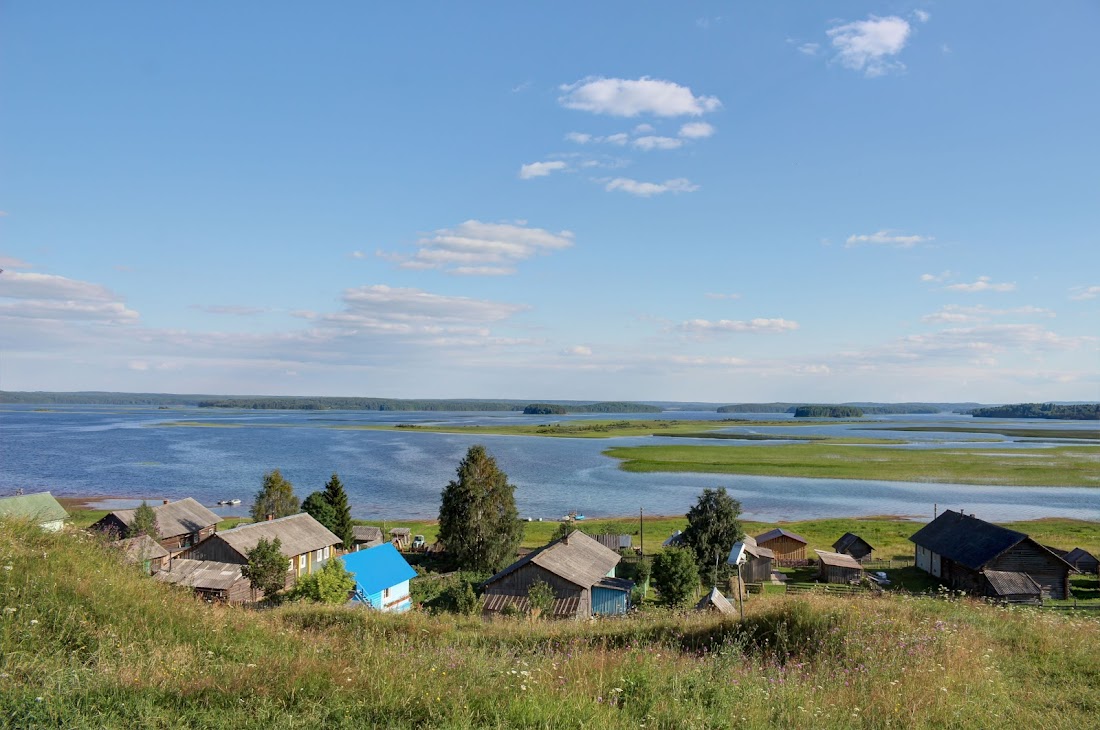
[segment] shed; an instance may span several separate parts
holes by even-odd
[[[695,608],[698,611],[704,611],[715,612],[726,615],[731,615],[735,613],[735,609],[728,599],[715,587],[698,602]]]
[[[161,571],[164,566],[166,559],[170,556],[170,552],[146,534],[120,541],[115,544],[121,550],[123,560],[128,563],[141,565],[145,573],[151,575]]]
[[[874,548],[865,540],[859,536],[850,532],[846,532],[832,545],[834,552],[849,555],[857,560],[861,562],[870,557]]]
[[[1097,573],[1100,566],[1100,561],[1094,556],[1080,547],[1076,547],[1065,555],[1063,559],[1075,569],[1083,573]]]
[[[345,568],[352,573],[356,583],[354,595],[355,600],[377,610],[387,612],[406,612],[411,606],[409,583],[410,579],[416,576],[416,572],[404,559],[393,544],[385,543],[380,545],[348,554],[342,558]]]
[[[1069,573],[1072,567],[1068,562],[1023,533],[1008,529],[959,512],[948,509],[909,538],[915,545],[915,566],[942,580],[952,588],[982,595],[991,595],[989,581],[981,573],[991,571],[1024,572],[1041,587],[1043,598],[1063,599],[1069,597]]]
[[[662,544],[662,548],[675,547],[681,547],[684,543],[683,532],[680,530],[675,530]]]
[[[618,553],[605,547],[582,532],[576,530],[567,535],[527,554],[483,583],[485,599],[484,609],[486,613],[495,613],[507,605],[519,606],[526,597],[531,586],[540,581],[547,583],[553,590],[555,598],[566,603],[555,603],[555,616],[563,606],[570,606],[570,617],[586,618],[596,613],[624,613],[629,607],[629,595],[633,585],[631,581],[614,578],[614,571],[621,558]],[[509,596],[505,600],[495,596]]]
[[[629,534],[602,534],[593,536],[595,540],[605,547],[615,551],[626,550],[630,550],[632,546],[632,536]]]
[[[986,585],[986,595],[1011,603],[1040,604],[1042,596],[1042,589],[1032,578],[1025,573],[1009,571],[987,570],[982,572]]]
[[[192,498],[189,497],[175,502],[165,501],[160,505],[151,505],[155,515],[161,545],[172,553],[175,554],[200,543],[215,533],[217,523],[221,518]],[[114,510],[92,525],[91,529],[103,531],[115,535],[117,539],[125,536],[133,520],[136,509]]]
[[[772,572],[774,557],[773,551],[767,548],[760,547],[754,538],[746,535],[732,547],[727,563],[734,566],[741,565],[740,578],[745,583],[760,583],[770,581]]]
[[[51,531],[60,531],[69,515],[49,491],[29,494],[21,494],[0,499],[0,517],[7,517],[30,520],[44,530]]]
[[[849,555],[819,550],[815,550],[819,564],[818,579],[828,583],[841,584],[849,584],[857,582],[862,578],[863,568],[859,561]]]
[[[176,558],[169,561],[166,569],[155,574],[154,579],[191,588],[196,594],[205,599],[230,603],[242,603],[256,600],[258,592],[253,591],[250,581],[241,574],[242,564]]]
[[[381,528],[374,526],[353,526],[353,542],[355,551],[363,550],[383,544],[384,540]]]
[[[805,562],[806,556],[807,540],[800,535],[782,528],[776,528],[755,537],[755,539],[759,547],[767,548],[773,551],[775,561],[777,565],[787,565]]]
[[[411,543],[411,528],[403,527],[390,528],[389,533],[391,542],[401,550],[408,550]]]

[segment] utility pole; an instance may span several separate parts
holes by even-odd
[[[644,559],[644,513],[643,508],[640,507],[639,509],[640,541],[640,548],[643,559]]]

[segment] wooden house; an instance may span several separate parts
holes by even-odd
[[[484,612],[491,615],[509,606],[525,612],[529,607],[527,596],[532,585],[539,581],[545,582],[553,589],[555,600],[549,614],[556,617],[587,618],[595,614],[622,614],[628,610],[633,582],[614,577],[614,571],[622,556],[576,529],[568,535],[531,552],[484,582]]]
[[[6,517],[29,520],[38,525],[41,529],[49,531],[60,531],[69,516],[65,509],[59,504],[49,491],[30,494],[20,494],[0,499],[0,517]]]
[[[735,613],[735,609],[728,599],[715,587],[698,602],[695,608],[696,611],[713,612],[725,615],[731,615]]]
[[[355,580],[354,600],[377,610],[385,612],[404,612],[411,608],[409,580],[417,575],[415,570],[408,564],[392,543],[385,543],[371,548],[348,554],[342,558],[345,567],[353,576]]]
[[[861,563],[865,560],[870,558],[873,548],[867,541],[851,532],[847,532],[832,545],[834,553],[846,554],[854,558]]]
[[[133,538],[124,539],[114,544],[120,549],[124,562],[141,565],[144,572],[148,575],[152,575],[162,570],[170,555],[169,551],[146,534]]]
[[[818,563],[818,572],[817,577],[819,581],[836,584],[851,584],[859,582],[863,574],[863,568],[859,561],[850,555],[819,550],[815,550]]]
[[[335,554],[335,550],[343,541],[307,513],[299,513],[287,517],[242,525],[231,530],[217,533],[189,550],[184,557],[192,559],[230,563],[238,565],[247,564],[249,551],[253,550],[261,539],[272,541],[279,538],[282,554],[289,559],[287,584],[291,585],[301,576],[313,573]]]
[[[236,604],[254,601],[262,597],[262,593],[253,590],[250,581],[242,575],[242,564],[178,558],[173,558],[166,564],[165,569],[155,574],[154,578],[159,581],[179,585],[192,589],[195,594],[207,600]]]
[[[757,536],[755,539],[758,546],[772,551],[776,565],[788,565],[804,563],[806,559],[806,551],[807,543],[806,539],[797,534],[781,528],[777,528]]]
[[[991,581],[985,572],[1025,574],[1040,587],[1042,598],[1063,599],[1069,597],[1069,573],[1073,568],[1068,562],[1027,535],[948,509],[909,538],[915,545],[915,561],[917,567],[939,578],[951,588],[1007,600],[1007,596],[998,591],[1006,585],[1004,576],[998,575]],[[1021,579],[1013,587],[1027,584]]]
[[[151,505],[155,515],[161,546],[174,555],[202,542],[216,532],[216,524],[221,518],[192,498],[187,498],[174,502],[165,501],[159,505]],[[136,509],[126,509],[111,512],[91,526],[91,529],[107,532],[119,538],[125,537],[133,520]]]
[[[740,577],[743,583],[761,583],[770,581],[773,568],[774,554],[772,550],[760,547],[754,538],[746,535],[742,540],[733,545],[727,563],[734,566],[740,565]]]
[[[390,540],[399,550],[404,551],[409,550],[411,543],[411,529],[406,527],[397,527],[389,529]]]
[[[353,550],[358,551],[368,549],[383,544],[383,534],[381,528],[374,526],[353,526]]]
[[[1075,547],[1062,558],[1075,569],[1083,573],[1096,574],[1100,568],[1100,561],[1090,553],[1079,547]]]

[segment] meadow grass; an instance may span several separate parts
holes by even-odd
[[[3,523],[0,531],[0,715],[9,727],[472,728],[686,728],[705,727],[784,728],[1078,728],[1092,726],[1100,709],[1100,660],[1093,649],[1100,640],[1100,621],[1080,615],[921,598],[754,597],[747,603],[745,622],[711,615],[655,610],[620,619],[574,622],[494,621],[417,613],[391,617],[356,608],[291,605],[265,610],[203,604],[179,587],[160,584],[121,564],[112,550],[91,537],[70,533],[46,534],[27,524]]]
[[[1051,486],[1100,487],[1100,447],[1091,445],[1055,447],[1024,451],[984,452],[954,449],[905,449],[852,446],[829,443],[800,443],[778,446],[759,445],[749,446],[731,445],[725,446],[691,445],[617,447],[603,451],[605,455],[622,460],[619,468],[634,472],[692,472],[820,478],[877,480],[1009,486]]]

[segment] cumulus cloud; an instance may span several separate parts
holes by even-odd
[[[695,333],[778,333],[791,331],[799,329],[799,323],[781,318],[756,318],[746,321],[725,319],[714,321],[702,319],[694,319],[683,322],[675,328],[681,331]]]
[[[592,355],[593,351],[590,347],[582,345],[577,345],[568,348],[562,352],[564,354],[570,356],[588,357]]]
[[[682,139],[660,136],[655,136],[652,135],[635,138],[632,143],[634,147],[647,151],[658,149],[662,150],[675,149],[681,147],[683,143]]]
[[[956,273],[949,270],[946,270],[938,274],[925,273],[920,276],[920,281],[927,283],[941,283],[953,277]]]
[[[19,298],[108,301],[120,298],[108,289],[100,285],[56,275],[37,273],[5,272],[0,281],[0,297]]]
[[[916,9],[913,13],[914,16],[919,22],[924,23],[928,22],[932,16],[928,12],[920,9]]]
[[[717,110],[722,105],[716,96],[696,96],[690,88],[673,82],[645,77],[634,79],[608,78],[591,76],[574,83],[562,85],[559,102],[567,108],[620,117],[633,117],[642,114],[651,114],[662,117],[697,116]]]
[[[916,235],[899,235],[889,230],[881,230],[871,234],[851,235],[846,239],[845,247],[852,247],[863,245],[886,245],[901,248],[909,248],[935,240],[931,237]]]
[[[120,302],[107,302],[39,299],[22,299],[17,301],[0,301],[0,317],[28,319],[76,320],[106,323],[126,323],[138,321],[139,314]]]
[[[693,192],[699,189],[698,185],[691,183],[687,178],[679,178],[667,180],[662,183],[646,182],[638,181],[633,179],[620,177],[605,182],[605,191],[622,191],[640,197],[650,197],[669,192],[676,193]]]
[[[524,180],[539,177],[548,176],[553,172],[567,169],[568,165],[563,161],[541,161],[522,165],[519,172],[519,178]]]
[[[690,122],[682,125],[679,131],[679,136],[688,139],[698,139],[710,137],[714,134],[715,129],[711,124],[704,122]]]
[[[820,44],[813,42],[808,42],[798,45],[798,51],[804,55],[815,56],[820,52]]]
[[[987,321],[993,318],[1008,316],[1041,317],[1054,318],[1055,314],[1052,310],[1029,305],[1020,307],[999,309],[987,307],[983,305],[971,306],[953,305],[945,305],[940,311],[921,317],[922,322],[938,324],[956,324]]]
[[[565,135],[565,140],[580,144],[586,144],[594,139],[592,134],[584,133],[573,131]]]
[[[969,283],[959,283],[946,286],[944,289],[969,293],[992,292],[1010,292],[1016,289],[1016,283],[993,283],[989,276],[979,276],[976,281]]]
[[[76,320],[105,323],[133,323],[139,318],[139,314],[125,305],[119,295],[100,285],[51,274],[6,271],[0,278],[0,316],[10,318],[52,320]]]
[[[1088,287],[1082,288],[1075,294],[1071,296],[1071,299],[1078,301],[1091,300],[1100,297],[1100,286],[1090,286]]]
[[[836,25],[827,31],[834,50],[836,60],[845,67],[857,71],[861,71],[868,77],[880,76],[895,70],[903,70],[905,65],[893,59],[906,47],[911,31],[910,24],[904,19],[897,16],[880,17],[871,15],[869,19]]]
[[[475,220],[468,220],[452,228],[439,229],[417,241],[418,252],[410,256],[397,253],[379,252],[380,256],[397,262],[402,268],[417,269],[438,269],[461,275],[500,275],[514,272],[514,264],[534,256],[568,248],[574,244],[574,234],[566,230],[555,233],[544,229],[509,223],[487,223]]]

